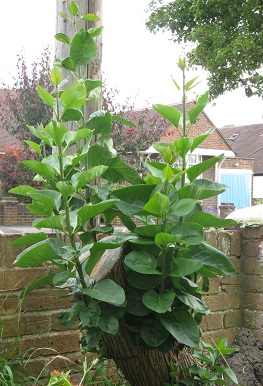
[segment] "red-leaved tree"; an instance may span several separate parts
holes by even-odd
[[[21,161],[25,159],[34,159],[34,153],[31,151],[27,151],[24,147],[20,147],[13,145],[10,145],[3,147],[0,156],[0,181],[2,194],[6,196],[9,190],[19,185],[32,185],[32,181],[34,177],[34,173],[23,165]],[[39,186],[36,182],[35,187]]]
[[[11,134],[16,136],[21,142],[26,139],[29,140],[37,140],[31,137],[32,135],[27,125],[35,126],[41,123],[45,126],[49,121],[52,116],[52,109],[48,106],[39,98],[36,87],[36,83],[38,83],[48,91],[51,92],[53,87],[50,78],[51,67],[50,52],[48,48],[45,48],[41,55],[40,59],[33,62],[31,66],[27,65],[26,60],[23,53],[19,53],[17,61],[17,74],[13,77],[14,81],[14,85],[11,89],[7,84],[2,84],[3,92],[1,93],[0,106],[0,125],[4,128]]]

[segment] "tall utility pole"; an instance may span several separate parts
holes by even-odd
[[[74,27],[72,23],[62,18],[58,15],[58,11],[68,15],[68,7],[71,0],[56,0],[57,8],[57,13],[56,32],[65,34],[72,38],[74,32]],[[87,65],[87,78],[92,79],[101,79],[102,46],[102,39],[101,35],[96,38],[97,52],[97,56],[91,63]],[[80,15],[93,14],[97,15],[101,19],[102,17],[102,0],[79,0],[77,2],[80,11]],[[67,44],[63,44],[56,40],[56,58],[63,59],[69,56],[69,48]],[[90,103],[87,104],[87,110],[88,116],[95,111],[100,110],[102,105],[102,101],[100,99],[99,101]],[[83,21],[79,22],[78,27],[87,29],[101,26],[101,20],[96,22]],[[63,72],[63,77],[69,77],[69,82],[71,80],[67,71]]]

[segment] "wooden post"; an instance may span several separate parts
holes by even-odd
[[[72,23],[65,19],[61,18],[58,14],[58,11],[68,15],[68,6],[71,0],[57,0],[57,12],[56,33],[63,33],[67,35],[71,38],[75,32],[73,23]],[[87,66],[87,78],[92,79],[101,79],[102,46],[102,39],[101,35],[96,37],[97,51],[97,55],[95,59]],[[79,14],[83,16],[89,13],[95,14],[101,18],[102,16],[102,0],[79,0],[78,5],[80,10]],[[66,58],[69,54],[69,46],[58,41],[56,41],[56,47],[55,52],[58,59]],[[94,112],[101,109],[102,105],[102,98],[96,102],[88,103],[86,109],[88,117]],[[77,28],[83,28],[87,29],[101,26],[101,20],[97,22],[80,21]],[[72,79],[67,71],[62,71],[63,77],[69,77],[69,85]],[[69,127],[72,130],[74,130],[74,124]]]

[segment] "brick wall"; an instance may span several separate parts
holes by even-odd
[[[12,242],[21,235],[0,235],[0,278],[2,288],[1,292],[0,311],[3,330],[2,346],[13,343],[18,331],[18,319],[19,323],[20,338],[17,343],[22,352],[31,349],[28,353],[33,354],[27,366],[37,367],[35,371],[39,373],[52,359],[51,368],[56,368],[60,365],[66,365],[61,357],[53,361],[58,353],[74,361],[82,357],[79,351],[79,335],[75,328],[63,327],[57,322],[57,314],[70,306],[70,299],[59,297],[63,292],[59,290],[40,289],[31,293],[22,302],[19,297],[22,289],[28,284],[51,270],[48,265],[25,269],[13,268],[13,262],[18,252],[12,249]],[[201,325],[204,335],[204,339],[215,339],[219,337],[228,337],[230,344],[241,327],[247,327],[257,336],[263,337],[263,267],[262,263],[263,257],[263,226],[258,227],[248,227],[242,230],[214,231],[207,232],[206,237],[207,242],[218,248],[229,256],[238,273],[235,277],[220,277],[212,280],[209,293],[205,295],[205,302],[210,307],[211,313],[204,318]],[[45,374],[49,371],[50,367],[46,367]],[[41,349],[34,352],[33,349]]]
[[[5,347],[10,351],[10,347],[15,347],[15,352],[22,354],[27,351],[26,358],[30,357],[24,371],[28,373],[37,375],[44,369],[43,374],[48,374],[50,370],[62,365],[65,367],[66,360],[56,355],[64,356],[74,362],[81,357],[79,350],[79,334],[76,330],[76,326],[72,327],[65,327],[59,324],[57,317],[60,312],[70,307],[71,300],[60,296],[66,293],[65,292],[44,287],[29,294],[22,300],[20,296],[21,291],[31,283],[47,274],[51,272],[51,267],[47,264],[35,267],[22,269],[18,268],[14,268],[13,263],[17,255],[21,250],[12,248],[12,243],[22,235],[7,234],[3,235],[0,234],[0,280],[1,286],[0,309],[0,317],[2,333],[2,340],[0,344],[0,351]],[[44,368],[52,360],[51,367]],[[19,340],[16,336],[20,336]]]
[[[26,208],[26,204],[19,203],[16,197],[5,197],[0,200],[0,225],[12,226],[17,225],[31,225],[33,220],[39,216],[33,214]]]

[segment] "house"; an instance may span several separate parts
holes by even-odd
[[[226,139],[229,144],[233,149],[238,157],[248,157],[254,159],[253,175],[253,199],[263,199],[263,162],[262,164],[263,156],[263,123],[261,124],[255,124],[243,126],[232,126],[220,128],[220,132]]]
[[[217,129],[204,110],[192,126],[188,136],[193,138],[204,133],[210,129],[215,128],[214,132],[198,147],[194,151],[189,161],[189,165],[197,164],[214,156],[224,154],[223,160],[218,164],[203,173],[202,178],[208,179],[226,184],[230,188],[218,197],[214,197],[204,200],[202,204],[205,210],[212,213],[218,213],[221,203],[233,203],[235,208],[240,208],[252,205],[252,192],[253,186],[252,182],[253,168],[254,161],[252,157],[246,157],[240,156],[236,153],[231,144],[225,137],[220,130]],[[159,140],[163,142],[171,142],[179,139],[180,135],[176,129],[170,126],[166,131],[166,134]],[[191,101],[187,103],[187,111],[195,106],[195,102]],[[171,105],[182,112],[182,103]],[[149,151],[154,152],[153,148]]]

